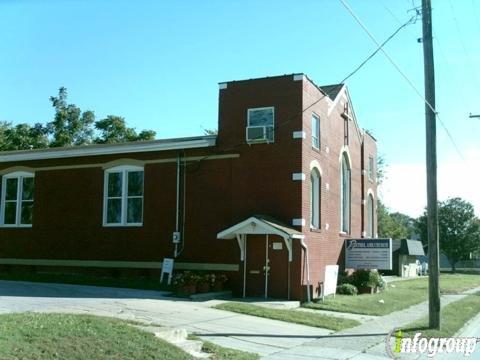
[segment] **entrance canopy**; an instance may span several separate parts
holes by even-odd
[[[247,219],[222,231],[217,234],[217,239],[237,239],[241,253],[241,260],[243,261],[245,257],[245,241],[246,235],[252,234],[259,235],[277,235],[283,238],[289,253],[289,261],[292,261],[292,239],[303,239],[304,235],[300,232],[294,229],[289,227],[275,219],[271,217],[263,215],[255,215]]]

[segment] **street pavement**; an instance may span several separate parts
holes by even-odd
[[[387,358],[385,347],[385,340],[387,333],[396,327],[406,325],[427,314],[428,306],[426,302],[392,314],[370,319],[360,326],[335,333],[329,330],[228,312],[210,308],[212,302],[195,302],[167,296],[167,293],[152,291],[71,285],[4,281],[0,281],[0,313],[25,312],[24,311],[89,314],[116,317],[121,319],[138,321],[155,326],[161,326],[173,328],[183,328],[201,338],[223,346],[256,353],[269,360],[310,359],[351,359],[355,360]],[[463,330],[462,336],[480,336],[480,316]],[[459,299],[467,295],[442,295],[442,306]],[[480,345],[471,358],[480,360]],[[418,355],[405,356],[403,353],[401,358],[418,358]],[[480,291],[479,287],[469,292]],[[443,359],[454,357],[437,357]]]

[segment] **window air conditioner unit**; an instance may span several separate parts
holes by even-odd
[[[246,137],[247,143],[261,143],[265,142],[269,143],[274,141],[274,126],[249,126],[246,130]]]

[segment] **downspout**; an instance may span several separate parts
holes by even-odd
[[[301,245],[303,249],[304,247],[305,253],[305,259],[307,270],[306,268],[307,282],[307,302],[311,302],[310,285],[311,285],[310,280],[309,261],[308,252],[308,248],[304,240],[305,239],[301,239]]]
[[[183,251],[185,247],[185,224],[186,202],[186,173],[187,175],[186,166],[187,166],[186,159],[185,150],[183,150],[183,167],[182,174],[183,174],[182,181],[183,190],[182,191],[182,199],[181,218],[182,226],[181,224],[182,229],[181,234],[181,247],[177,255],[177,256],[181,254]],[[181,165],[182,166],[180,163],[179,165],[179,169]]]
[[[175,232],[179,232],[179,215],[180,207],[179,209],[180,203],[179,205],[180,199],[180,152],[177,156],[177,166],[176,187],[176,217]],[[177,241],[174,245],[174,258],[175,258],[179,255],[178,252],[178,244]]]

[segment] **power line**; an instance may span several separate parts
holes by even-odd
[[[449,0],[449,4],[451,9],[452,15],[452,17],[454,21],[458,35],[459,41],[466,56],[468,64],[470,68],[470,71],[474,79],[474,83],[477,90],[480,94],[480,89],[478,80],[474,67],[473,67],[469,51],[468,51],[464,41],[463,40],[462,35],[458,21],[455,12],[453,4],[451,0]]]
[[[473,6],[473,11],[477,26],[479,32],[480,34],[480,22],[478,13],[477,9],[477,5],[476,7],[474,0],[471,0],[472,8]]]
[[[435,113],[437,118],[444,129],[455,148],[460,157],[464,159],[463,155],[450,132],[444,123],[441,119],[438,113],[435,109],[425,98],[414,84],[407,75],[403,72],[399,66],[393,59],[386,51],[385,49],[381,48],[378,42],[374,36],[363,23],[355,13],[351,7],[347,4],[345,0],[339,0],[346,9],[352,16],[355,20],[377,46],[379,46],[380,51],[382,51],[385,56],[389,61],[402,76],[407,82],[414,91],[431,110]]]
[[[448,80],[451,84],[451,88],[456,88],[460,93],[459,97],[463,103],[465,109],[471,107],[467,103],[466,98],[464,92],[463,86],[457,86],[454,78],[452,69],[438,37],[437,37],[435,31],[433,34],[433,40],[437,43],[437,47],[440,51],[440,54],[443,60],[443,62],[448,68]],[[401,24],[399,19],[384,2],[383,0],[378,0],[389,14],[395,19],[397,23]],[[412,1],[412,5],[414,9],[417,8],[413,0]],[[416,35],[411,31],[409,32],[413,35]]]
[[[274,132],[275,131],[301,116],[303,115],[303,113],[317,104],[326,97],[335,92],[343,86],[346,81],[354,75],[376,55],[387,43],[391,40],[403,29],[409,25],[414,24],[418,19],[418,13],[413,16],[406,22],[402,24],[384,41],[380,44],[377,43],[377,48],[363,61],[359,65],[332,88],[328,92],[323,90],[320,86],[320,90],[325,94],[316,100],[296,114],[285,121],[273,127]],[[241,142],[227,149],[223,150],[223,152],[231,151],[241,146],[245,145],[245,142]],[[207,155],[196,161],[198,163],[211,157],[215,155],[213,154]]]

